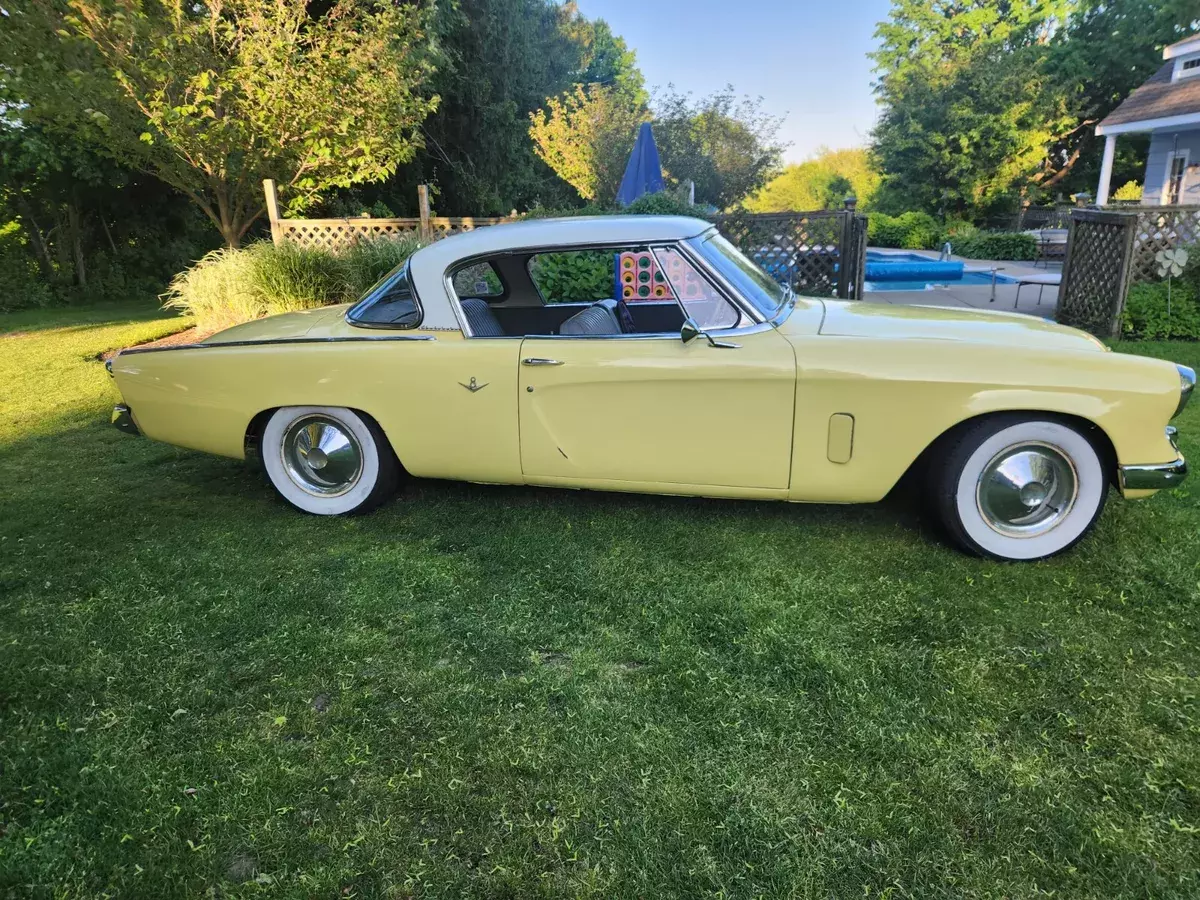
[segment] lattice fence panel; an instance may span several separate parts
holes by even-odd
[[[779,281],[790,284],[797,294],[813,296],[833,296],[837,294],[839,267],[845,220],[851,213],[830,212],[774,214],[731,214],[714,218],[723,234],[744,253],[756,261]]]
[[[1061,297],[1058,304],[1057,317],[1059,322],[1081,328],[1103,337],[1115,335],[1119,327],[1119,321],[1129,283],[1131,255],[1137,216],[1131,213],[1117,213],[1079,210],[1073,214]]]
[[[1166,207],[1137,210],[1137,224],[1134,239],[1131,279],[1132,283],[1160,280],[1157,271],[1159,267],[1155,257],[1162,250],[1190,247],[1200,241],[1200,207]]]
[[[360,240],[384,237],[400,237],[421,234],[421,221],[417,218],[363,218],[333,219],[279,219],[278,224],[282,238],[304,248],[322,248],[336,251],[345,250]],[[511,220],[506,218],[478,217],[445,218],[437,217],[429,219],[428,240],[435,240],[454,234]]]

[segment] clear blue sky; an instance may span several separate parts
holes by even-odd
[[[678,90],[702,96],[732,84],[738,93],[763,98],[764,109],[774,115],[787,115],[781,136],[792,145],[786,153],[788,161],[804,161],[823,145],[836,149],[864,145],[877,113],[871,91],[872,65],[865,55],[874,48],[873,28],[888,15],[890,0],[576,0],[582,12],[590,18],[604,18],[635,52],[649,88],[673,83]]]

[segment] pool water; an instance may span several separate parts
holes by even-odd
[[[863,288],[868,292],[905,291],[918,291],[931,290],[941,286],[991,286],[993,277],[989,271],[965,271],[960,278],[938,278],[934,280],[904,280],[866,281]],[[901,263],[908,262],[921,265],[931,263],[931,258],[913,253],[884,253],[868,250],[867,255],[868,261]],[[1014,284],[1017,280],[998,273],[995,278],[997,284]]]

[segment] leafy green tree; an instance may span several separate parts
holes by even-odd
[[[1046,72],[1046,45],[1071,8],[1070,0],[895,0],[890,18],[878,26],[879,49],[872,54],[878,75],[875,91],[883,109],[873,135],[873,153],[885,177],[879,202],[885,207],[939,210],[981,215],[993,207],[1011,202],[1045,158],[1045,146],[1071,126]]]
[[[6,97],[21,102],[20,118],[89,140],[125,165],[153,174],[185,195],[216,225],[227,244],[235,247],[262,212],[261,179],[275,178],[291,211],[302,210],[330,188],[385,178],[412,158],[421,141],[419,127],[437,101],[427,90],[432,67],[425,8],[411,4],[372,4],[362,0],[338,0],[318,12],[302,0],[211,0],[192,4],[177,0],[69,0],[14,0],[0,35],[0,60]]]
[[[784,146],[777,140],[781,119],[764,114],[760,100],[737,98],[731,86],[706,98],[695,100],[668,87],[667,91],[654,99],[654,131],[667,182],[674,185],[694,181],[696,202],[724,209],[736,205],[761,188],[775,175],[781,163]]]
[[[615,198],[639,125],[649,117],[646,106],[622,91],[597,84],[579,85],[559,97],[550,98],[545,108],[531,114],[530,134],[539,157],[586,200],[611,203]]]
[[[873,152],[885,178],[877,205],[891,210],[918,209],[983,217],[992,211],[1013,208],[1019,199],[1037,200],[1052,194],[1094,190],[1100,154],[1093,127],[1162,64],[1161,47],[1184,36],[1200,24],[1200,3],[1188,0],[893,0],[891,17],[878,26],[876,94],[883,109],[873,136]],[[1136,177],[1144,159],[1144,141],[1125,139],[1116,169],[1117,182]]]
[[[1035,180],[1043,193],[1053,190],[1069,194],[1096,190],[1103,142],[1095,136],[1095,126],[1163,64],[1162,48],[1200,29],[1200,2],[1196,0],[1078,0],[1064,28],[1058,30],[1048,50],[1047,71],[1058,86],[1062,105],[1074,126],[1058,137],[1048,149],[1046,163]],[[1147,139],[1128,135],[1119,141],[1113,184],[1143,178]]]
[[[500,214],[541,205],[562,206],[577,201],[572,190],[539,157],[529,136],[530,114],[546,106],[548,98],[574,91],[573,85],[598,84],[634,97],[645,92],[633,54],[605,22],[586,19],[573,2],[560,5],[550,0],[457,0],[440,8],[436,28],[441,53],[434,85],[441,98],[439,109],[424,123],[425,149],[378,194],[393,209],[412,211],[418,183],[433,184],[438,211],[454,215]]]
[[[814,158],[803,163],[790,165],[745,204],[753,212],[826,209],[840,207],[848,194],[856,196],[860,208],[868,208],[880,182],[880,178],[867,151],[861,148],[838,150],[822,148]]]

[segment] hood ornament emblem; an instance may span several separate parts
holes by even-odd
[[[468,390],[473,393],[477,392],[488,386],[488,383],[478,384],[476,379],[473,375],[470,379],[469,383],[464,383],[460,382],[459,384]]]

